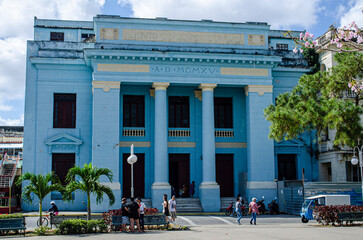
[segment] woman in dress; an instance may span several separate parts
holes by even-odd
[[[165,216],[166,222],[169,222],[168,216],[170,216],[169,205],[167,198],[167,196],[165,193],[163,196],[163,204],[162,202],[163,208],[163,213]]]

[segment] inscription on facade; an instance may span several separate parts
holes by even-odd
[[[220,68],[218,67],[214,67],[194,66],[170,66],[160,65],[156,65],[154,66],[150,66],[150,72],[157,73],[165,73],[182,74],[201,75],[210,75],[219,74],[220,72]]]
[[[264,46],[265,44],[265,36],[263,35],[249,34],[248,37],[248,45],[257,46]]]
[[[242,45],[244,45],[244,34],[217,33],[198,32],[180,31],[167,31],[155,30],[133,29],[122,29],[122,39],[132,41],[144,41],[167,42],[174,42],[193,43],[216,44]]]

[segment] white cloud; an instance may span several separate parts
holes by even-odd
[[[0,117],[0,126],[24,126],[24,116],[23,113],[19,119],[9,119],[9,118],[7,119]]]
[[[346,13],[344,14],[343,15],[340,20],[340,25],[341,27],[349,25],[352,21],[355,21],[359,27],[363,27],[363,0],[354,0],[356,1],[351,1],[349,5],[350,7]]]
[[[5,100],[23,99],[25,90],[26,46],[26,40],[33,40],[33,26],[34,16],[41,18],[55,19],[76,20],[87,20],[91,21],[96,14],[100,13],[106,0],[30,0],[0,0],[0,91],[0,99]],[[14,123],[18,123],[20,119],[8,119],[0,118],[0,123],[8,122],[9,124]],[[8,106],[4,109],[8,109],[12,106]]]
[[[282,28],[288,28],[293,25],[307,28],[317,23],[317,14],[319,10],[318,4],[321,0],[261,0],[257,1],[245,0],[226,0],[222,1],[218,0],[155,0],[119,0],[120,4],[129,3],[134,13],[134,17],[152,18],[159,17],[166,17],[176,19],[188,19],[192,20],[209,19],[217,21],[243,22],[250,21],[264,21],[271,25],[273,29]]]

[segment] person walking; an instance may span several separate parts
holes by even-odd
[[[252,215],[250,222],[251,226],[252,225],[252,221],[254,221],[254,225],[256,225],[256,217],[258,213],[259,215],[259,211],[258,206],[256,202],[256,198],[252,198],[252,202],[249,205],[249,213],[253,214]]]
[[[170,216],[169,208],[169,204],[167,199],[167,195],[165,193],[163,196],[163,204],[162,202],[163,209],[163,213],[165,217],[166,221],[166,222],[170,222],[168,218],[168,216]]]
[[[139,220],[142,233],[143,232],[145,232],[144,229],[144,211],[146,208],[146,206],[144,202],[142,202],[142,200],[139,196],[136,201],[138,202],[140,209],[140,218]]]
[[[141,229],[140,228],[139,218],[140,214],[140,209],[138,203],[135,202],[133,197],[132,199],[131,197],[131,202],[128,206],[129,210],[129,214],[130,222],[131,232],[134,233],[134,223],[136,222],[138,232],[141,233],[142,233]]]
[[[126,233],[127,232],[126,228],[126,224],[130,223],[129,222],[129,210],[127,206],[127,200],[126,198],[122,198],[121,215],[122,213],[122,232]]]
[[[171,218],[173,224],[176,218],[177,218],[176,215],[176,203],[174,194],[170,200],[169,199],[169,203]]]
[[[239,225],[241,225],[240,220],[242,219],[242,215],[241,208],[242,207],[241,200],[239,197],[237,197],[235,206],[237,215],[237,221]]]

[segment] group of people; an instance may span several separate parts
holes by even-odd
[[[195,181],[192,181],[188,187],[187,184],[183,184],[183,187],[179,189],[172,186],[172,192],[171,192],[173,196],[185,198],[191,197],[192,199],[195,193]]]
[[[163,209],[163,213],[165,217],[167,223],[168,222],[174,223],[174,222],[176,218],[176,206],[175,195],[173,195],[171,199],[168,202],[167,196],[165,193],[163,196],[163,204],[162,202]],[[171,217],[171,221],[169,220],[169,216]]]
[[[122,227],[121,231],[125,233],[127,232],[126,226],[129,222],[130,224],[130,230],[133,234],[134,232],[134,227],[136,222],[137,230],[140,234],[144,232],[144,210],[146,209],[146,205],[143,203],[141,198],[136,198],[136,203],[134,199],[135,198],[131,198],[131,203],[127,204],[127,200],[126,198],[122,198],[121,215],[122,213]]]
[[[256,202],[257,199],[256,198],[252,198],[252,202],[250,202],[249,207],[249,212],[252,216],[250,220],[250,224],[252,225],[252,224],[256,225],[256,218],[259,213],[259,207]],[[241,210],[242,206],[242,201],[243,201],[242,197],[238,196],[236,202],[235,208],[236,208],[237,217],[237,221],[239,225],[241,224],[240,221],[242,218],[242,214]]]

